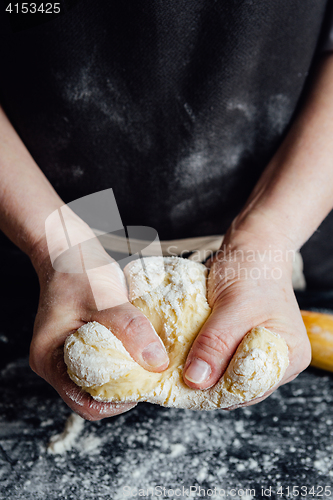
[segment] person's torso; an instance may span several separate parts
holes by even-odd
[[[298,103],[316,49],[327,0],[264,1],[151,0],[109,1],[81,0],[63,16],[39,26],[13,33],[5,28],[8,18],[1,14],[0,47],[1,67],[0,100],[17,130],[36,161],[66,202],[106,188],[113,188],[124,225],[148,225],[158,230],[161,239],[223,233],[242,206],[262,171],[282,140]]]

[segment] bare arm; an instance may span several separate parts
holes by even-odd
[[[52,212],[64,204],[35,162],[12,126],[2,108],[0,108],[0,183],[1,187],[0,194],[0,228],[18,247],[30,256],[41,253],[46,249],[45,232],[45,220]]]
[[[77,274],[56,272],[52,267],[48,252],[45,231],[45,221],[49,215],[64,204],[32,158],[1,108],[0,109],[0,229],[21,249],[30,257],[39,277],[41,289],[39,305],[30,352],[30,364],[34,371],[40,375],[52,385],[71,408],[85,418],[95,420],[114,415],[132,408],[135,404],[114,405],[96,402],[69,379],[63,359],[63,344],[68,334],[75,330],[88,321],[98,321],[113,331],[123,343],[134,359],[149,371],[161,371],[167,367],[168,359],[164,346],[149,322],[141,312],[129,303],[125,283],[120,277],[119,272],[112,263],[108,271],[103,270],[95,276],[96,292],[100,295],[107,295],[110,308],[98,312],[86,273]],[[75,226],[75,231],[90,237],[90,228],[74,214],[69,218]],[[98,252],[104,252],[97,240],[96,247]],[[91,231],[91,238],[95,237]]]
[[[310,363],[310,346],[291,284],[291,263],[288,257],[305,243],[333,207],[333,54],[323,57],[318,67],[314,80],[303,105],[285,140],[265,170],[243,210],[233,222],[226,235],[220,254],[212,265],[209,283],[209,299],[213,309],[213,313],[197,338],[189,354],[184,371],[184,380],[191,387],[207,388],[216,383],[226,368],[235,350],[247,331],[256,326],[264,326],[283,336],[289,345],[290,364],[281,384],[291,380]],[[269,250],[283,254],[283,261],[278,262],[269,257],[261,258]],[[254,261],[246,258],[249,252],[258,256]],[[259,279],[250,279],[254,275]]]
[[[300,248],[314,232],[333,207],[333,54],[324,57],[317,70],[316,77],[303,108],[285,140],[263,174],[239,217],[235,220],[234,229],[253,230],[260,233],[264,230],[268,232],[272,230],[277,231],[288,239],[293,248]]]

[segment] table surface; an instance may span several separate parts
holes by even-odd
[[[272,488],[270,498],[285,499],[292,490],[302,498],[333,498],[333,374],[310,368],[292,382],[281,387],[262,403],[232,411],[197,412],[189,410],[169,409],[142,403],[128,413],[97,422],[85,422],[71,449],[61,454],[48,453],[48,444],[51,437],[63,431],[66,420],[71,412],[51,387],[31,371],[28,364],[28,350],[37,300],[38,285],[32,273],[28,280],[16,281],[2,293],[1,302],[5,312],[0,327],[0,500],[109,499],[140,498],[155,489],[156,498],[187,498],[191,486],[193,498],[207,498],[216,487],[217,498],[264,498],[262,490]],[[304,308],[321,307],[333,310],[333,293],[308,293],[299,294],[299,302]]]
[[[304,486],[310,490],[313,485],[315,496],[307,494],[306,498],[318,498],[322,487],[333,485],[333,416],[332,412],[333,392],[333,376],[313,369],[308,369],[292,382],[278,389],[265,401],[257,405],[232,411],[195,412],[190,410],[169,409],[142,403],[131,411],[120,416],[96,422],[86,422],[71,450],[59,455],[48,454],[47,446],[52,435],[62,432],[70,411],[51,387],[31,371],[26,358],[21,358],[9,364],[1,373],[2,394],[0,400],[0,498],[6,500],[37,499],[126,499],[126,490],[135,494],[134,488],[146,490],[159,485],[168,489],[196,487],[225,489],[255,489],[255,496],[249,492],[246,498],[262,498],[261,488],[273,487],[271,498],[287,498],[287,487]],[[168,498],[186,498],[186,490],[183,495]],[[283,496],[276,493],[281,485]]]

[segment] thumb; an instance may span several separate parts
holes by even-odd
[[[183,372],[184,382],[190,387],[196,389],[206,389],[215,385],[224,373],[238,346],[246,334],[254,327],[253,320],[254,295],[252,288],[244,290],[241,281],[234,281],[229,279],[228,269],[221,263],[212,261],[208,279],[208,299],[212,312],[194,342],[187,357]],[[238,314],[241,309],[242,315]],[[264,319],[257,317],[258,320]]]
[[[138,309],[129,302],[127,292],[125,278],[118,264],[114,262],[110,264],[88,271],[89,281],[97,308],[91,315],[90,321],[92,320],[100,323],[110,330],[122,343],[134,360],[147,370],[152,371],[162,371],[166,369],[169,363],[169,359],[166,350],[162,341],[145,315]]]
[[[169,359],[164,344],[148,319],[142,312],[130,303],[128,302],[112,308],[94,313],[93,320],[97,321],[102,324],[112,332],[123,344],[125,348],[137,363],[147,370],[159,372],[165,370],[169,363]]]
[[[187,358],[184,368],[184,381],[189,387],[197,389],[206,389],[214,385],[221,378],[238,346],[247,332],[253,327],[249,321],[235,321],[235,306],[223,306],[217,303],[214,307],[212,313],[202,328],[199,334],[193,344]]]

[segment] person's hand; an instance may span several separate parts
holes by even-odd
[[[331,139],[333,128],[333,54],[322,57],[314,71],[312,81],[297,113],[284,139],[263,172],[241,212],[233,222],[223,244],[223,250],[212,265],[209,281],[209,301],[213,311],[193,345],[184,368],[184,381],[192,388],[208,388],[216,383],[225,370],[239,343],[248,331],[257,326],[263,326],[281,335],[288,343],[290,364],[279,386],[291,380],[310,364],[311,352],[309,341],[291,285],[291,259],[286,258],[307,241],[332,209],[333,171],[332,167],[333,143]],[[253,251],[257,255],[255,259],[250,259]],[[282,259],[274,258],[281,251]]]
[[[230,231],[227,235],[221,249],[208,264],[210,271],[208,279],[208,300],[212,309],[212,313],[193,344],[184,367],[183,377],[186,384],[191,388],[206,389],[214,385],[223,374],[243,337],[254,327],[262,326],[278,334],[286,340],[289,350],[289,365],[285,374],[279,385],[289,382],[309,365],[311,358],[310,345],[293,290],[291,281],[293,252],[287,242],[275,235],[257,235],[244,231]],[[277,386],[262,397],[244,405],[252,404],[265,399]]]
[[[41,258],[40,253],[32,260],[39,277],[41,290],[39,306],[34,328],[34,333],[30,351],[30,362],[31,368],[53,386],[72,410],[88,420],[96,420],[122,413],[134,407],[137,403],[119,404],[97,402],[69,379],[64,361],[63,345],[67,336],[87,322],[96,321],[110,329],[122,342],[130,354],[141,366],[150,371],[161,371],[167,368],[169,361],[165,348],[149,321],[139,310],[129,303],[125,278],[118,264],[115,263],[95,268],[89,279],[87,273],[58,272],[53,269],[48,255]],[[89,248],[89,253],[86,257],[85,262],[89,261],[90,268],[104,259],[111,261],[95,237]],[[63,254],[64,260],[61,264],[64,270],[70,270],[73,265],[73,259]],[[104,303],[108,309],[97,310],[96,303]]]

